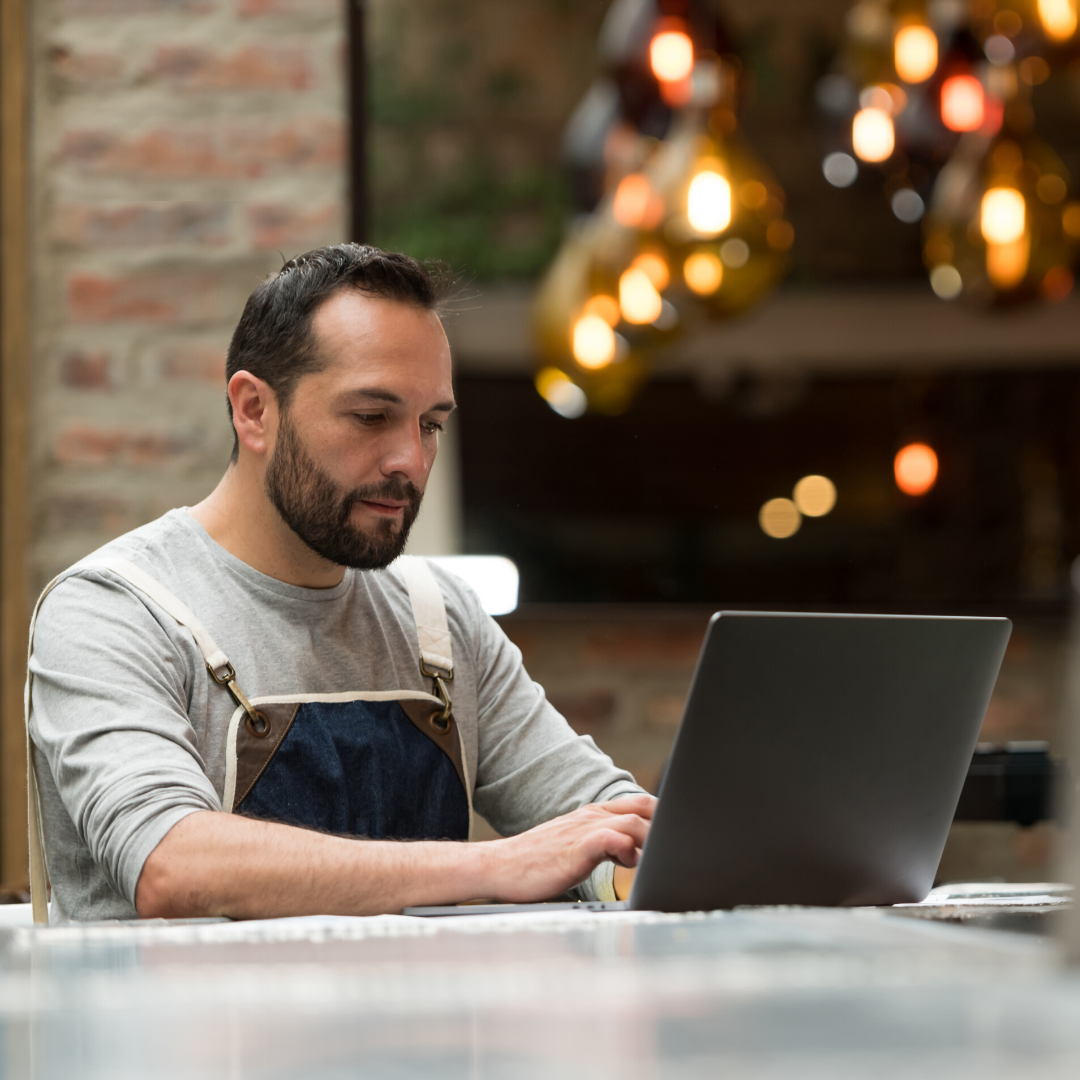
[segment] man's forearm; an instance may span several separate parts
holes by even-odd
[[[136,891],[136,909],[142,917],[187,917],[211,915],[251,918],[312,914],[364,915],[400,911],[402,907],[452,903],[478,898],[524,902],[548,899],[583,881],[601,861],[609,860],[626,867],[635,865],[646,835],[655,799],[643,794],[590,805],[544,823],[518,836],[475,844],[445,841],[406,842],[344,838],[219,812],[200,811],[183,818],[166,835],[144,863]]]
[[[399,911],[403,906],[458,902],[481,896],[481,886],[493,878],[489,845],[437,841],[399,842],[348,839],[228,814],[203,811],[191,814],[175,825],[145,862],[136,891],[136,907],[141,917],[189,917],[201,915],[223,915],[235,918],[277,917],[312,913],[357,915]]]

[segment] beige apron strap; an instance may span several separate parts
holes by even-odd
[[[425,674],[429,675],[436,669],[445,677],[452,678],[453,668],[452,644],[442,592],[427,560],[418,556],[402,556],[396,561],[403,573],[416,625],[422,669],[428,668]]]
[[[453,680],[453,650],[443,594],[428,561],[420,556],[400,556],[396,562],[403,574],[417,629],[421,671],[424,675],[435,679],[437,692],[444,701],[448,712],[451,706],[442,679]],[[454,723],[457,729],[470,816],[470,836],[472,831],[472,797],[466,747],[460,724]]]
[[[201,623],[185,604],[168,591],[150,575],[128,560],[114,558],[81,564],[84,569],[106,569],[116,574],[154,601],[178,622],[190,631],[208,666],[217,678],[223,678],[230,669],[228,657],[217,645]]]
[[[35,924],[48,925],[49,917],[47,893],[48,878],[43,839],[42,817],[34,757],[34,748],[29,731],[30,706],[32,690],[32,673],[30,668],[36,623],[41,604],[58,581],[58,576],[47,585],[38,599],[32,615],[29,630],[26,682],[24,688],[24,724],[26,736],[27,769],[29,870],[33,919]]]

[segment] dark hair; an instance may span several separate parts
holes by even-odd
[[[280,408],[285,409],[301,375],[321,369],[323,363],[311,330],[314,311],[334,294],[350,288],[364,295],[394,300],[437,311],[447,296],[452,280],[442,268],[429,268],[411,256],[357,243],[346,243],[314,249],[289,261],[259,285],[249,297],[228,348],[226,363],[226,382],[238,371],[245,370],[266,382],[276,393]],[[234,444],[231,461],[237,461],[239,442],[234,427]],[[226,399],[230,424],[233,418],[232,404]]]

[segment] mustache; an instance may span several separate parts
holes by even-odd
[[[418,510],[424,493],[412,481],[388,478],[380,483],[363,485],[353,489],[342,499],[340,514],[340,524],[344,524],[348,521],[352,509],[358,502],[387,500],[407,502],[414,513]]]

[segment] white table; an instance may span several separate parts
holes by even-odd
[[[614,1076],[636,1080],[703,1078],[867,1078],[1069,1078],[1080,1077],[1080,973],[1060,966],[1052,941],[1040,936],[962,926],[885,909],[761,908],[675,916],[646,913],[562,913],[427,920],[390,916],[367,919],[317,918],[246,923],[143,924],[31,929],[22,912],[0,912],[0,1066],[5,1077],[76,1080],[213,1077],[228,1080],[450,1077],[523,1080]],[[1049,909],[1064,902],[1060,892],[1027,892]]]

